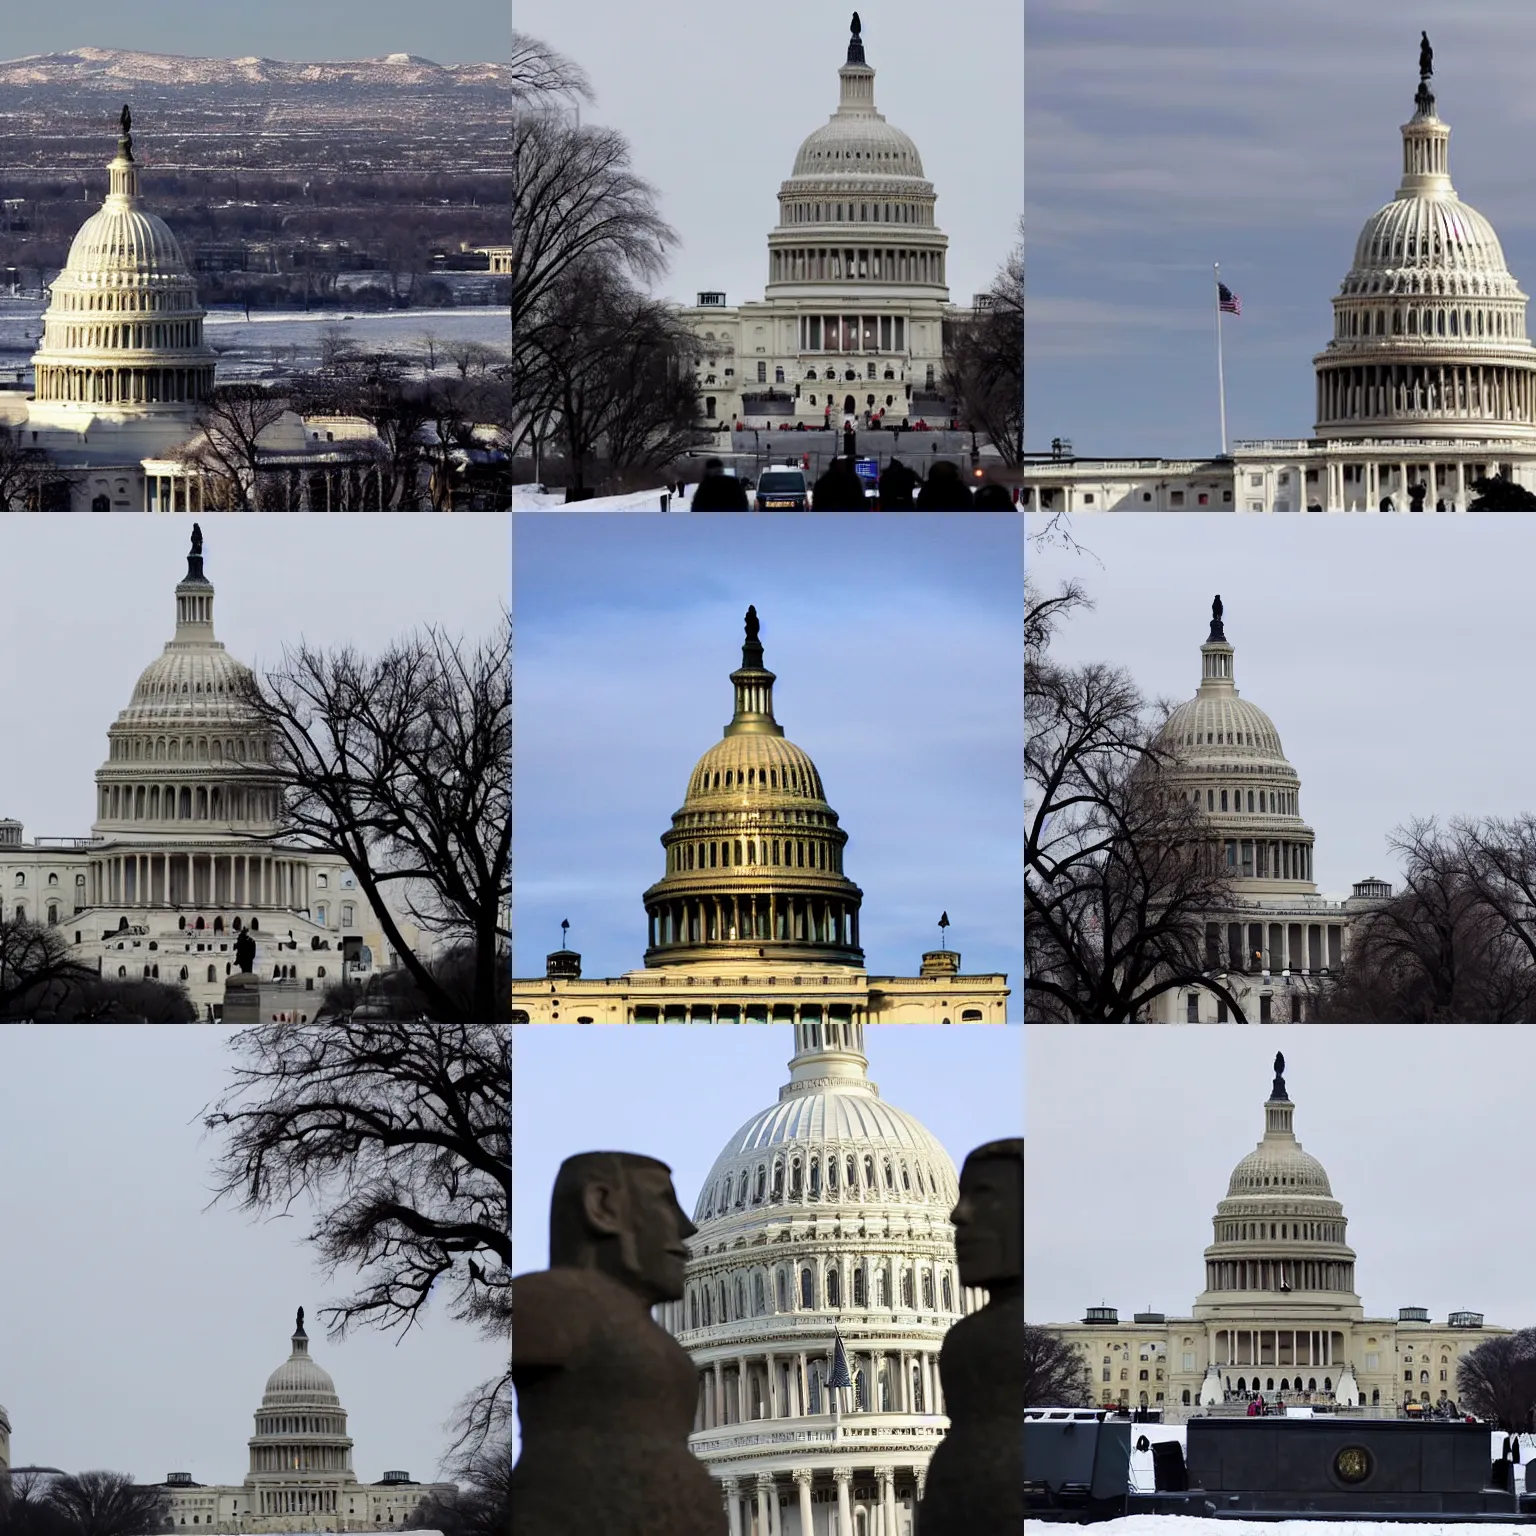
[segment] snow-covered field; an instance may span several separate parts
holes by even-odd
[[[575,512],[628,511],[661,511],[661,499],[666,493],[663,487],[622,495],[596,498],[566,506],[563,491],[539,493],[529,492],[525,487],[513,486],[513,511],[548,510],[555,509]],[[694,486],[690,485],[683,498],[671,497],[669,510],[673,512],[690,511]]]

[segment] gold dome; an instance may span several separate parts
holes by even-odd
[[[650,927],[645,964],[662,966],[709,960],[770,959],[859,966],[864,962],[858,939],[859,888],[843,874],[842,857],[847,838],[825,796],[820,774],[808,754],[786,739],[773,714],[772,691],[775,675],[764,667],[755,608],[748,609],[741,667],[730,675],[735,689],[735,711],[721,741],[702,755],[690,775],[684,802],[661,840],[667,856],[666,874],[644,893]]]

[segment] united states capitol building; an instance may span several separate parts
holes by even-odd
[[[30,396],[20,389],[0,390],[0,422],[17,448],[44,456],[29,511],[200,511],[219,504],[196,450],[207,440],[198,415],[215,391],[216,356],[203,335],[206,312],[199,304],[193,276],[173,231],[144,204],[127,107],[116,154],[108,165],[109,190],[103,206],[82,225],[51,288]],[[351,417],[305,417],[288,410],[255,436],[267,489],[282,488],[284,510],[308,511],[364,505],[376,434],[367,422]]]
[[[946,267],[948,240],[936,222],[936,196],[914,141],[875,109],[875,70],[867,63],[858,13],[840,70],[838,110],[803,141],[778,195],[780,222],[768,235],[768,278],[763,299],[730,306],[721,292],[706,292],[680,314],[704,345],[697,378],[706,419],[713,422],[818,427],[879,415],[888,426],[941,412],[945,321],[971,313],[950,304]]]
[[[210,1486],[196,1483],[188,1472],[171,1472],[165,1484],[173,1530],[210,1529],[220,1532],[362,1531],[401,1527],[424,1499],[433,1494],[453,1494],[455,1485],[414,1483],[406,1471],[386,1471],[377,1484],[360,1483],[353,1468],[353,1443],[347,1433],[347,1417],[330,1374],[312,1358],[300,1308],[288,1357],[268,1377],[249,1442],[249,1471],[240,1485]]]
[[[643,967],[614,978],[583,978],[579,953],[563,948],[548,954],[545,977],[512,980],[513,1022],[529,1023],[812,1022],[819,1024],[1005,1022],[1008,991],[1005,974],[964,975],[956,950],[925,952],[918,977],[870,975],[860,942],[861,891],[844,870],[843,854],[848,838],[828,800],[812,757],[787,739],[774,714],[774,673],[766,669],[755,609],[748,610],[741,666],[730,674],[736,707],[721,739],[698,759],[688,777],[684,801],[661,840],[666,855],[664,875],[644,893],[647,941]]]
[[[1162,1409],[1165,1422],[1182,1421],[1193,1412],[1241,1414],[1255,1392],[1272,1404],[1312,1405],[1374,1417],[1394,1417],[1412,1403],[1421,1410],[1456,1399],[1457,1360],[1490,1337],[1510,1332],[1469,1311],[1451,1313],[1444,1324],[1434,1323],[1422,1307],[1404,1306],[1395,1318],[1367,1316],[1355,1287],[1355,1252],[1346,1241],[1347,1221],[1322,1162],[1302,1149],[1293,1126],[1295,1108],[1283,1080],[1284,1059],[1277,1057],[1273,1084],[1263,1108],[1263,1137],[1234,1167],[1213,1219],[1213,1241],[1204,1251],[1205,1286],[1186,1317],[1147,1312],[1121,1323],[1115,1307],[1089,1307],[1079,1322],[1046,1325],[1082,1353],[1097,1404]],[[1350,1147],[1362,1145],[1360,1124],[1331,1128]]]
[[[1229,456],[1208,460],[1097,460],[1062,456],[1026,466],[1021,505],[1037,510],[1465,511],[1477,479],[1501,475],[1536,490],[1536,353],[1526,331],[1526,296],[1509,270],[1491,222],[1457,196],[1449,175],[1449,125],[1438,116],[1426,45],[1412,118],[1402,128],[1402,177],[1394,197],[1366,220],[1333,307],[1332,334],[1315,358],[1315,422],[1311,438],[1238,441]]]
[[[1372,878],[1356,882],[1348,899],[1330,898],[1319,892],[1313,876],[1314,831],[1301,816],[1300,776],[1285,756],[1277,726],[1263,710],[1240,696],[1235,677],[1235,648],[1227,637],[1221,598],[1215,600],[1208,636],[1200,648],[1201,674],[1197,694],[1172,710],[1155,741],[1170,757],[1169,782],[1174,792],[1203,809],[1212,842],[1235,899],[1231,912],[1209,914],[1204,943],[1209,969],[1237,999],[1248,1022],[1302,1021],[1312,1016],[1320,996],[1347,957],[1351,921],[1392,896],[1391,884]],[[1147,1013],[1149,1022],[1227,1022],[1227,1003],[1202,986],[1161,993]]]
[[[948,1327],[986,1304],[987,1292],[960,1286],[950,1216],[959,1196],[956,1168],[941,1143],[912,1116],[885,1102],[870,1079],[861,1023],[796,1021],[789,1077],[776,1102],[741,1124],[716,1159],[695,1204],[685,1295],[655,1308],[655,1317],[689,1352],[698,1371],[698,1400],[690,1448],[720,1484],[732,1536],[911,1536],[928,1462],[948,1426],[937,1360]]]
[[[194,525],[193,549],[174,591],[174,629],[162,652],[141,672],[108,735],[109,753],[96,773],[97,816],[88,837],[42,837],[27,842],[21,822],[0,819],[0,890],[7,919],[44,924],[64,935],[70,957],[108,977],[178,983],[205,1017],[221,1017],[238,939],[246,931],[256,943],[255,969],[269,998],[283,998],[282,1014],[295,1020],[314,1018],[326,988],[344,976],[362,980],[386,951],[380,925],[345,862],[281,838],[277,825],[280,791],[271,768],[272,746],[266,727],[242,699],[250,673],[214,636],[214,586],[206,575],[200,537]]]

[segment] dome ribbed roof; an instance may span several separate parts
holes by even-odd
[[[1294,1142],[1274,1145],[1262,1145],[1246,1156],[1236,1165],[1229,1181],[1228,1198],[1270,1193],[1305,1194],[1331,1198],[1332,1194],[1326,1172],[1319,1161]]]
[[[729,736],[702,754],[689,777],[686,802],[705,802],[717,798],[735,805],[747,804],[758,798],[811,800],[824,805],[824,793],[819,773],[809,755],[784,737]]]
[[[1370,274],[1386,274],[1391,286],[1374,292],[1408,292],[1409,269],[1450,270],[1494,279],[1494,285],[1485,293],[1517,295],[1518,286],[1506,267],[1503,251],[1492,225],[1482,214],[1452,194],[1398,198],[1384,205],[1365,223],[1356,244],[1351,277],[1358,279]]]
[[[744,1173],[750,1182],[741,1211],[769,1210],[786,1202],[773,1199],[773,1162],[785,1164],[783,1191],[791,1204],[806,1205],[810,1186],[809,1161],[836,1154],[840,1161],[834,1190],[819,1173],[817,1198],[808,1200],[810,1207],[883,1202],[929,1207],[946,1218],[959,1197],[956,1169],[942,1143],[914,1117],[879,1098],[878,1088],[868,1080],[861,1033],[852,1036],[855,1046],[811,1044],[810,1025],[797,1026],[798,1048],[790,1063],[791,1081],[781,1091],[779,1101],[751,1117],[731,1136],[713,1164],[697,1202],[693,1220],[702,1227],[712,1203],[716,1222],[737,1209],[734,1193]],[[804,1158],[799,1194],[791,1194],[787,1161],[797,1152]],[[847,1189],[846,1158],[854,1156],[859,1187],[851,1197]],[[768,1167],[763,1196],[754,1198],[758,1165]],[[863,1158],[870,1157],[877,1187],[867,1190]],[[719,1193],[728,1177],[733,1191],[727,1208],[719,1206]],[[855,1031],[856,1025],[826,1026]]]
[[[134,206],[109,204],[85,221],[72,242],[66,269],[72,277],[173,277],[190,278],[190,271],[177,240],[163,220]]]
[[[1197,698],[1184,702],[1172,711],[1160,734],[1160,740],[1185,748],[1186,761],[1193,762],[1204,756],[1220,755],[1223,759],[1239,756],[1282,764],[1286,762],[1276,727],[1264,711],[1237,696],[1234,689],[1233,696],[1224,698]]]
[[[292,1354],[268,1377],[261,1405],[264,1410],[296,1406],[341,1407],[332,1377],[309,1356],[307,1335],[304,1331],[301,1308],[292,1342]]]

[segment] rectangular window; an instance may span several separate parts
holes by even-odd
[[[881,350],[887,352],[891,350],[892,342],[892,316],[882,316],[880,320],[881,336],[880,346]]]
[[[1192,992],[1187,995],[1186,1002],[1186,1023],[1199,1023],[1199,993]]]
[[[809,332],[808,341],[808,350],[817,351],[821,350],[821,332],[822,322],[820,316],[808,316],[807,323]]]
[[[863,346],[865,351],[875,351],[878,346],[877,323],[876,316],[863,317]]]
[[[905,351],[904,330],[905,321],[903,316],[896,316],[894,320],[895,333],[894,348],[897,352]]]

